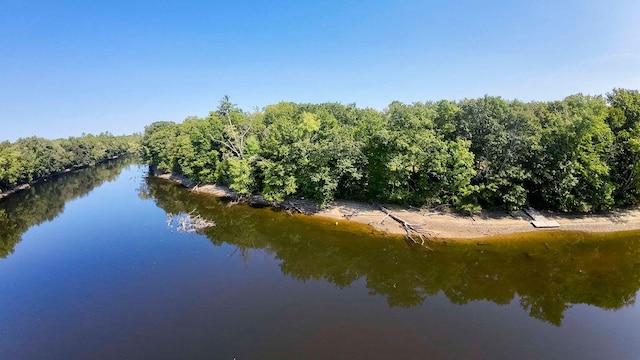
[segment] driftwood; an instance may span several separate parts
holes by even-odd
[[[441,212],[437,212],[435,213],[423,213],[422,216],[429,216],[442,215],[445,213]]]
[[[261,195],[251,195],[249,196],[243,197],[244,202],[245,201],[252,206],[273,206],[273,202],[267,200]]]
[[[425,241],[426,237],[422,233],[416,229],[416,225],[411,224],[396,215],[392,214],[389,210],[382,206],[378,205],[379,209],[386,214],[385,218],[388,216],[394,220],[402,225],[406,232],[406,238],[417,244],[419,244],[431,250],[431,248],[425,245]],[[420,238],[420,243],[414,237],[414,235]]]
[[[306,214],[306,212],[296,204],[292,201],[286,201],[282,203],[281,207],[290,215],[295,211],[301,214]]]
[[[318,212],[321,208],[317,205],[310,201],[303,199],[296,199],[298,200],[290,199],[285,201],[281,203],[271,203],[270,206],[278,207],[285,210],[290,214],[297,212],[304,215],[310,215]]]
[[[351,211],[345,210],[340,210],[340,213],[341,211],[343,217],[349,220],[354,216],[358,215],[360,211],[357,209]]]
[[[10,189],[3,192],[0,191],[0,199],[1,199],[15,193],[23,190],[28,189],[31,187],[30,184],[23,184]]]
[[[195,210],[190,213],[183,213],[176,215],[171,213],[167,213],[167,226],[172,229],[174,228],[174,221],[175,223],[175,229],[180,232],[187,232],[191,233],[198,232],[202,232],[208,228],[216,225],[214,222],[203,218],[199,215],[192,215]]]
[[[389,217],[389,213],[386,213],[384,217],[383,218],[380,223],[383,224],[387,217]]]

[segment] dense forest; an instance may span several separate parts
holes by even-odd
[[[115,136],[106,132],[96,136],[90,134],[79,137],[72,137],[65,139],[49,140],[36,137],[22,138],[12,143],[6,141],[0,143],[0,192],[12,189],[13,187],[56,174],[66,170],[84,167],[98,163],[105,160],[131,152],[140,152],[141,135]]]
[[[567,212],[591,212],[604,211],[616,206],[637,205],[640,201],[640,93],[636,90],[615,89],[605,96],[573,95],[559,101],[523,103],[490,96],[474,99],[406,104],[394,101],[383,111],[333,103],[315,104],[278,103],[253,112],[244,112],[226,98],[205,118],[189,117],[183,123],[157,122],[146,127],[143,140],[144,154],[151,166],[161,171],[181,173],[198,183],[215,182],[227,185],[239,194],[261,193],[269,200],[280,201],[289,196],[304,197],[324,206],[335,198],[401,203],[422,206],[448,206],[471,214],[490,207],[519,208],[527,204]]]

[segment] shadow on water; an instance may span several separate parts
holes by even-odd
[[[135,156],[128,156],[98,164],[94,167],[82,169],[62,175],[53,180],[38,183],[27,189],[0,200],[0,258],[5,258],[14,252],[14,248],[21,240],[22,236],[30,227],[38,225],[46,221],[52,221],[64,211],[65,204],[70,201],[86,195],[92,190],[106,182],[115,180],[124,168],[139,161]]]
[[[281,272],[301,281],[324,279],[339,287],[347,287],[358,279],[364,279],[370,294],[384,296],[390,307],[410,307],[419,305],[438,293],[444,293],[452,303],[463,304],[478,300],[484,300],[507,305],[517,298],[522,309],[532,317],[559,326],[566,310],[577,304],[588,304],[604,309],[615,310],[633,304],[640,286],[640,231],[609,234],[595,234],[548,232],[505,237],[487,245],[465,244],[435,244],[432,251],[411,247],[399,238],[376,233],[365,226],[331,220],[289,215],[270,209],[256,209],[241,205],[229,207],[223,202],[210,196],[195,194],[169,181],[149,177],[140,190],[140,197],[154,200],[165,212],[174,214],[194,211],[203,217],[214,221],[218,225],[204,232],[215,246],[226,243],[236,246],[245,257],[253,249],[263,249],[279,259]]]

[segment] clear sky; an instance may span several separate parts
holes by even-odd
[[[615,87],[640,89],[640,0],[448,1],[400,0],[388,1],[278,1],[74,1],[0,0],[0,141],[35,135],[53,138],[108,131],[119,134],[142,131],[145,125],[161,120],[181,121],[189,115],[205,116],[225,93],[245,111],[281,101],[355,103],[361,107],[385,108],[392,100],[407,102],[478,97],[488,94],[526,101],[560,99],[573,93],[604,94]]]

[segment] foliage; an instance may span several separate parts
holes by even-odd
[[[220,182],[243,194],[262,193],[267,199],[281,201],[290,196],[305,197],[323,206],[336,198],[403,203],[419,206],[449,206],[468,213],[478,212],[483,207],[502,207],[512,210],[529,204],[567,212],[591,212],[607,210],[616,205],[636,205],[640,200],[640,95],[634,90],[614,89],[607,97],[574,95],[560,101],[523,103],[489,96],[473,99],[406,104],[393,102],[383,111],[333,103],[315,104],[278,103],[250,113],[241,110],[225,96],[206,119],[189,118],[180,124],[161,122],[150,125],[144,133],[144,152],[149,163],[158,170],[179,172],[198,182]],[[7,151],[0,145],[0,169],[16,167],[2,155]]]
[[[640,200],[640,93],[636,90],[613,89],[612,93],[607,94],[608,101],[611,106],[607,119],[607,123],[613,132],[614,140],[610,158],[611,174],[615,187],[614,196],[616,203],[620,205],[630,205],[637,204]]]
[[[546,205],[564,211],[590,212],[609,209],[613,203],[614,186],[610,180],[608,160],[612,144],[612,133],[605,121],[609,110],[603,98],[578,95],[573,95],[560,102],[552,102],[543,107],[538,116],[542,124],[541,148],[538,152],[538,159],[534,171],[534,181],[536,190]]]
[[[386,112],[386,129],[378,132],[370,139],[368,150],[370,157],[368,173],[371,184],[371,194],[380,200],[400,202],[418,205],[433,205],[448,204],[461,208],[469,203],[468,197],[472,192],[470,181],[475,174],[473,163],[474,156],[469,150],[469,142],[461,139],[448,140],[435,129],[434,117],[435,113],[433,104],[420,104],[407,105],[394,101]]]
[[[139,152],[141,148],[141,135],[114,136],[109,133],[103,133],[96,136],[90,134],[66,139],[50,140],[36,137],[22,138],[13,143],[5,142],[0,143],[0,192],[8,190],[18,185],[41,179],[66,170],[88,166],[130,152]]]
[[[539,133],[536,128],[531,111],[523,104],[515,101],[510,103],[498,97],[485,97],[479,99],[465,100],[459,104],[460,109],[453,117],[455,132],[459,138],[469,141],[471,145],[470,149],[474,155],[474,167],[476,174],[473,180],[473,184],[478,186],[478,198],[484,205],[503,205],[510,209],[518,209],[526,203],[528,192],[525,185],[531,179],[531,174],[527,166],[532,160],[532,152],[537,146]]]

